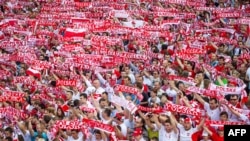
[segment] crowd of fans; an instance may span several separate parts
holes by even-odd
[[[113,0],[0,0],[0,88],[1,93],[0,100],[0,141],[102,141],[121,140],[144,141],[224,141],[224,125],[250,124],[250,5],[249,0]]]

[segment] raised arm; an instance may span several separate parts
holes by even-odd
[[[203,98],[199,95],[196,93],[194,95],[197,100],[202,104],[204,105],[206,103],[204,99],[203,101]]]
[[[180,59],[177,57],[177,62],[179,66],[183,69],[184,69],[184,66]]]
[[[173,127],[174,134],[175,132],[177,134],[178,133],[177,124],[176,118],[175,118],[173,114],[172,115],[170,111],[169,114],[170,112],[170,120],[171,124]]]
[[[143,118],[146,124],[150,129],[154,130],[154,126],[153,125],[150,121],[148,117],[146,116],[139,110],[138,112],[141,118],[142,117]]]
[[[98,72],[96,72],[96,75],[98,79],[101,83],[102,84],[106,84],[107,82],[108,81],[104,79],[102,75]]]

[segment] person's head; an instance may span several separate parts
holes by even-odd
[[[131,78],[129,76],[125,76],[123,79],[124,85],[128,86],[129,85],[131,84]]]
[[[106,108],[106,110],[105,108],[103,112],[102,110],[102,117],[105,119],[110,118],[112,111],[110,109]]]
[[[209,141],[210,138],[209,134],[205,131],[203,131],[202,136],[203,141]]]
[[[108,93],[107,92],[103,92],[101,96],[101,98],[106,99],[104,100],[108,100]]]
[[[188,61],[186,65],[187,69],[188,70],[192,70],[193,68],[193,64],[192,63]]]
[[[217,128],[217,132],[220,137],[223,137],[224,135],[224,128],[225,127],[221,126]]]
[[[159,72],[157,71],[153,71],[153,76],[154,78],[158,78],[159,76]]]
[[[96,89],[100,87],[100,81],[98,80],[94,80],[93,83],[93,85]]]
[[[180,81],[177,83],[177,88],[182,91],[186,91],[184,90],[186,89],[184,83]]]
[[[168,131],[168,133],[172,131],[173,127],[170,120],[166,120],[163,124],[163,125],[165,129],[167,133]]]
[[[158,90],[161,88],[161,83],[159,81],[155,81],[154,83],[154,87],[157,91]]]
[[[143,76],[142,76],[139,74],[137,74],[135,78],[136,78],[136,82],[141,83],[143,83]]]
[[[151,98],[153,98],[157,96],[157,90],[155,89],[153,89],[150,93]]]
[[[68,91],[67,90],[66,95],[67,100],[71,100],[73,96],[73,92],[72,91]]]
[[[222,57],[219,57],[218,61],[218,65],[224,65],[225,61],[225,58],[221,56]]]
[[[42,131],[42,125],[38,123],[37,125],[36,123],[36,130],[38,133],[42,133],[43,129]]]
[[[211,108],[212,110],[217,108],[218,106],[218,102],[216,98],[211,98],[209,101],[210,110]]]
[[[220,113],[220,120],[223,121],[228,121],[228,113],[225,111],[224,111]]]
[[[217,57],[215,53],[211,53],[210,57],[211,61],[213,61],[217,60]]]
[[[137,116],[135,119],[135,128],[139,127],[143,127],[144,123],[144,120],[140,117]]]
[[[241,75],[240,74],[237,70],[233,70],[232,72],[232,76],[237,78]]]
[[[191,129],[192,125],[192,120],[189,118],[185,118],[183,124],[184,129],[187,131]]]
[[[204,77],[203,72],[200,71],[196,73],[195,79],[197,79],[199,83],[203,81],[204,79]]]
[[[87,100],[87,94],[86,93],[82,93],[81,95],[80,93],[80,103],[82,104],[86,104]]]
[[[245,73],[247,69],[246,64],[242,63],[237,70],[239,70],[239,72],[244,73]]]
[[[79,137],[78,135],[79,131],[77,130],[71,130],[71,135],[73,139],[77,140]]]
[[[127,75],[130,74],[130,70],[129,66],[124,66],[124,70]]]
[[[143,84],[139,82],[136,82],[136,86],[139,91],[143,89]]]
[[[94,133],[96,140],[102,140],[102,138],[101,131],[99,130],[95,130]]]
[[[60,106],[57,110],[56,115],[61,118],[64,118],[65,116],[65,115],[61,107]]]
[[[12,137],[13,131],[14,130],[10,127],[7,127],[4,131],[6,137]]]
[[[225,46],[226,45],[222,44],[218,46],[220,47],[217,49],[221,52],[223,52],[225,47]]]
[[[229,101],[233,106],[237,105],[238,101],[238,96],[236,95],[230,95],[230,97]]]
[[[106,100],[102,98],[99,100],[99,104],[101,108],[104,108],[108,106],[108,104],[107,100]]]

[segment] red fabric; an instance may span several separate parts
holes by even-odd
[[[73,37],[84,37],[85,35],[85,31],[80,29],[70,29],[68,28],[65,30],[64,37],[70,37],[68,38]]]
[[[185,66],[184,69],[185,70],[187,71],[192,74],[189,74],[189,78],[190,77],[194,78],[195,77],[195,73],[193,69],[192,71],[188,70]]]
[[[212,141],[224,141],[224,137],[221,137],[216,133],[214,131],[211,137]]]
[[[149,90],[148,86],[144,84],[143,86],[143,90],[144,92],[148,92]]]
[[[218,65],[214,68],[218,71],[223,72],[225,69],[224,65]]]
[[[199,130],[201,131],[198,131],[192,134],[191,139],[192,137],[192,141],[199,141],[201,138],[203,130]]]
[[[142,129],[140,128],[136,128],[133,133],[133,136],[137,136],[142,135]]]
[[[208,45],[206,46],[205,47],[205,48],[207,51],[215,53],[216,51],[216,50],[213,46],[209,45]]]
[[[30,68],[26,70],[26,74],[29,75],[36,77],[39,79],[41,79],[41,73],[38,71],[34,69]]]
[[[61,108],[63,112],[67,112],[69,110],[69,106],[67,105],[63,105],[59,107]]]
[[[120,78],[121,74],[118,70],[114,70],[114,74],[115,74],[117,78]]]

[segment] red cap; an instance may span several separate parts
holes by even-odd
[[[224,130],[224,126],[219,126],[217,130],[222,131]]]
[[[142,129],[140,128],[135,128],[134,133],[133,131],[133,136],[137,136],[142,135]]]
[[[184,122],[192,123],[192,122],[191,118],[186,118],[185,117]]]

